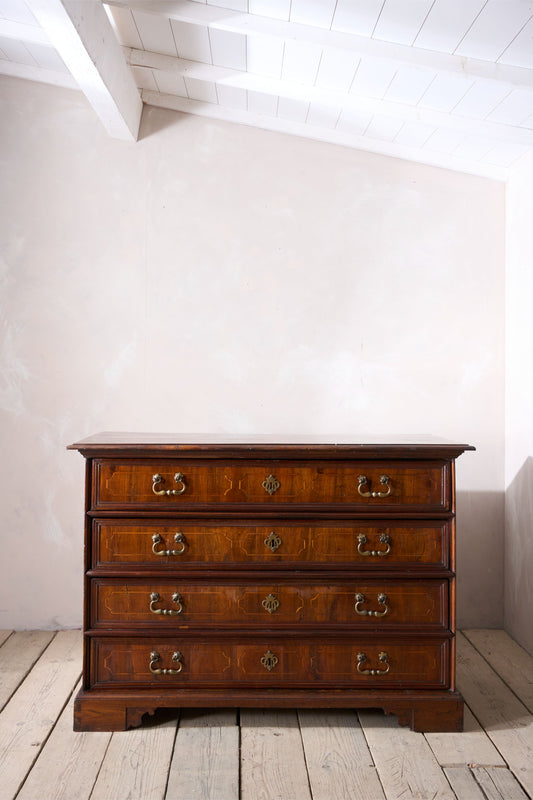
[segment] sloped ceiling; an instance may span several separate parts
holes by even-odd
[[[142,103],[283,132],[503,180],[533,146],[533,3],[525,0],[225,0],[206,2],[192,0],[112,0],[103,5],[97,0],[0,0],[0,73],[77,88],[85,92],[111,135],[135,139]]]

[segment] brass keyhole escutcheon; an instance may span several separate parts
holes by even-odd
[[[261,659],[261,664],[269,671],[273,670],[279,661],[277,657],[269,650],[265,654]]]
[[[264,541],[265,546],[269,548],[271,552],[275,552],[282,544],[282,539],[273,531],[271,531],[268,537]]]
[[[275,612],[280,606],[280,602],[278,598],[274,595],[271,592],[268,596],[263,599],[262,605],[267,612],[271,614]]]
[[[262,483],[262,485],[265,490],[269,495],[273,495],[280,487],[280,482],[276,479],[274,475],[270,474]]]

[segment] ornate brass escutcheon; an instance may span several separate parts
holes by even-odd
[[[261,658],[261,664],[269,671],[275,668],[279,661],[277,657],[269,650],[268,650],[266,654]]]
[[[271,473],[262,483],[263,487],[268,494],[273,495],[280,487],[280,483]]]
[[[181,488],[177,489],[167,489],[167,490],[158,488],[164,479],[160,474],[154,474],[152,480],[153,480],[152,489],[153,493],[157,495],[169,496],[176,495],[180,495],[184,493],[187,487],[185,481],[185,477],[183,473],[179,472],[174,475],[174,481],[179,484],[181,484]]]
[[[358,615],[372,617],[383,617],[389,612],[388,599],[384,593],[379,593],[377,596],[378,603],[384,607],[383,611],[366,610],[361,608],[362,604],[365,603],[366,597],[361,593],[356,593],[355,598],[355,611]]]
[[[264,544],[273,552],[274,552],[280,547],[282,543],[282,539],[273,531],[271,531],[268,537],[264,540]]]
[[[150,654],[150,660],[149,669],[153,674],[162,675],[175,675],[180,673],[183,669],[182,656],[181,652],[177,651],[174,652],[171,660],[177,664],[177,668],[155,668],[154,666],[160,659],[159,652],[153,651]]]
[[[391,550],[391,540],[389,535],[385,533],[382,533],[379,538],[380,543],[385,544],[386,548],[383,550],[363,550],[362,547],[367,543],[367,538],[365,534],[360,533],[357,537],[358,541],[358,550],[359,554],[366,557],[371,556],[373,557],[378,556],[378,557],[388,555]]]
[[[278,598],[271,593],[262,600],[262,605],[267,612],[271,614],[275,612],[280,606],[280,602]]]
[[[385,664],[385,669],[363,669],[362,666],[368,660],[366,654],[362,652],[357,654],[357,670],[361,675],[380,676],[387,674],[390,669],[390,665],[388,661],[388,654],[382,650],[378,656],[380,663]]]
[[[380,475],[380,483],[388,488],[385,492],[365,490],[363,490],[363,487],[368,486],[368,478],[364,475],[360,475],[358,478],[358,492],[362,497],[375,498],[383,498],[389,496],[391,491],[390,477],[386,475]]]
[[[152,535],[152,539],[153,543],[152,548],[153,553],[158,556],[175,556],[180,555],[186,550],[186,543],[184,535],[180,532],[177,532],[174,536],[174,540],[176,544],[180,545],[179,549],[168,549],[156,550],[157,545],[161,543],[162,539],[161,535],[157,533]]]
[[[181,595],[176,591],[172,596],[172,601],[177,604],[177,609],[166,609],[156,608],[153,606],[161,600],[160,595],[156,592],[152,592],[150,595],[150,604],[149,609],[152,613],[160,615],[167,615],[172,616],[181,614],[183,608]]]

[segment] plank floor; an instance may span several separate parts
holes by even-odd
[[[120,733],[73,733],[72,728],[72,703],[81,675],[81,632],[0,631],[0,800],[282,800],[530,800],[533,796],[533,659],[501,630],[467,630],[458,635],[458,684],[467,704],[463,734],[421,734],[399,727],[395,718],[374,710],[279,710],[243,709],[159,711],[140,728]]]

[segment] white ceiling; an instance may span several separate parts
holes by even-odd
[[[112,135],[120,135],[107,121],[94,85],[103,76],[111,101],[125,120],[136,112],[123,110],[122,92],[126,92],[131,73],[144,103],[283,132],[503,180],[533,146],[533,3],[526,0],[209,0],[108,0],[103,15],[100,0],[0,0],[0,73],[77,88],[81,86]],[[89,68],[70,39],[60,32],[62,8],[70,15],[95,75],[88,77]],[[139,100],[134,86],[135,98],[124,101],[132,110]]]

